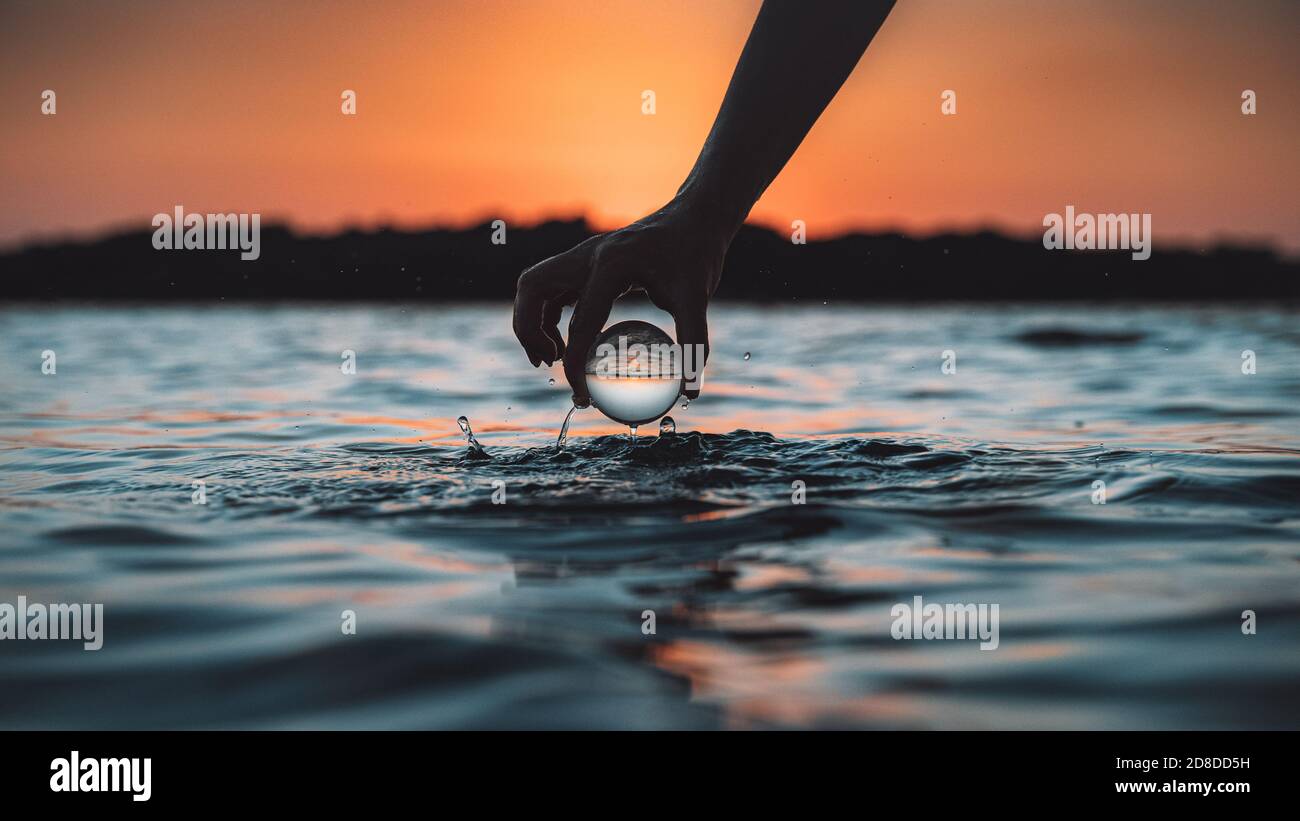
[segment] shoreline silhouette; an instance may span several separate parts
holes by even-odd
[[[518,275],[531,264],[599,233],[581,218],[511,228],[505,245],[491,244],[491,221],[466,228],[348,230],[327,236],[300,234],[279,223],[262,227],[262,258],[244,262],[235,250],[158,251],[152,247],[150,229],[142,228],[90,240],[41,243],[0,253],[5,285],[0,301],[325,301],[360,300],[444,303],[512,300]],[[1023,301],[1300,301],[1300,260],[1290,260],[1268,246],[1221,244],[1202,250],[1156,244],[1150,260],[1133,260],[1128,251],[1046,250],[1040,238],[1018,238],[987,230],[914,237],[897,232],[853,233],[794,245],[786,233],[747,223],[730,246],[716,300],[793,303],[814,300],[872,303],[926,301],[1010,302]]]

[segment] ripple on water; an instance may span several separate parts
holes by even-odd
[[[1275,368],[1244,377],[1237,354],[1248,344],[1280,363],[1297,359],[1294,317],[1282,310],[1227,312],[1210,328],[1181,312],[1145,309],[1120,317],[1073,308],[762,310],[718,306],[710,379],[700,400],[679,403],[672,432],[606,435],[597,414],[573,415],[567,443],[554,437],[568,397],[521,363],[506,306],[425,311],[419,319],[386,308],[257,310],[25,309],[5,317],[17,348],[43,350],[51,334],[82,343],[56,380],[10,367],[0,449],[0,599],[104,602],[106,649],[92,654],[51,641],[17,654],[0,642],[0,727],[855,727],[1300,728],[1294,637],[1300,633],[1300,457],[1293,423],[1296,379]],[[890,636],[891,607],[921,594],[929,601],[999,603],[1003,633],[996,653],[962,642],[895,642]],[[335,337],[365,353],[357,375],[339,374]],[[1239,614],[1249,607],[1267,628],[1243,638]],[[951,345],[959,371],[943,375],[937,353]],[[341,633],[342,612],[357,614],[357,635]],[[645,611],[657,614],[657,632],[642,632]],[[206,503],[193,504],[194,481],[205,482]]]

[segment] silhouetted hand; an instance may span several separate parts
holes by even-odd
[[[585,376],[586,356],[608,319],[614,300],[627,293],[643,289],[653,304],[675,317],[677,343],[683,347],[699,343],[708,357],[707,305],[720,280],[722,264],[732,233],[713,226],[706,214],[679,197],[651,215],[620,229],[593,237],[566,252],[532,266],[519,277],[514,309],[513,329],[534,367],[563,359],[566,377],[573,391],[575,404],[585,408],[590,402]],[[558,328],[563,307],[575,303],[567,345]],[[687,398],[698,397],[699,389],[686,389]]]
[[[718,284],[726,250],[755,203],[783,167],[851,71],[891,10],[894,0],[821,0],[817,3],[765,0],[738,62],[718,115],[696,162],[672,203],[625,228],[589,239],[569,251],[535,265],[519,276],[513,328],[534,366],[562,359],[578,407],[590,404],[584,371],[588,352],[608,318],[614,300],[632,290],[643,289],[654,304],[675,316],[677,342],[683,347],[699,343],[708,357],[707,305]],[[557,327],[564,306],[576,303],[567,346]],[[699,395],[698,389],[687,389],[689,399]]]

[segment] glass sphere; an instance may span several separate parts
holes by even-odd
[[[632,320],[613,324],[598,336],[588,354],[585,370],[588,390],[594,405],[604,414],[615,421],[635,427],[660,418],[672,408],[683,387],[681,352],[666,332],[648,322]]]

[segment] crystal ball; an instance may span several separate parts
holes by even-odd
[[[656,420],[669,411],[682,391],[683,381],[681,351],[665,331],[645,321],[632,320],[615,323],[599,335],[589,350],[585,368],[588,391],[594,405],[612,420],[631,426],[636,426]]]

